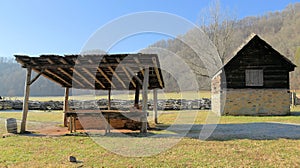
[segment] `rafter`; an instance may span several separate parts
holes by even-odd
[[[88,84],[93,88],[95,87],[95,85],[91,83],[88,79],[75,69],[73,68],[70,69],[81,78]]]
[[[51,75],[52,75],[60,80],[66,84],[70,86],[71,86],[71,84],[56,74],[47,69],[46,68],[45,72]]]
[[[125,84],[119,76],[112,68],[113,67],[108,66],[108,68],[113,74],[122,85],[126,90],[126,85]]]
[[[61,62],[65,65],[69,64],[68,63],[65,59],[61,58],[60,60],[59,58],[60,62]]]
[[[121,66],[122,69],[125,73],[129,80],[132,84],[134,87],[135,89],[136,87],[136,85],[132,79],[129,73],[126,69],[122,64],[120,64],[121,60],[120,62],[120,58],[116,58],[116,60],[119,64],[119,66]]]
[[[113,88],[117,88],[116,87],[113,83],[103,71],[102,69],[98,67],[97,69],[99,73],[100,72],[103,77],[110,83]]]
[[[143,82],[141,80],[134,72],[130,67],[126,67],[126,68],[131,75],[132,76],[135,78],[140,85],[143,85]]]
[[[87,69],[86,68],[82,68],[88,75],[94,79],[97,83],[101,85],[102,88],[106,88],[105,87],[102,83],[102,82],[97,79],[95,75],[94,75]]]
[[[157,62],[156,57],[154,57],[153,56],[152,61],[154,65],[154,70],[156,74],[158,80],[161,87],[163,88],[163,83],[159,72]]]
[[[47,60],[50,64],[54,65],[52,64],[56,64],[49,58],[47,58]]]
[[[71,81],[74,81],[80,85],[80,86],[84,87],[84,84],[83,84],[79,81],[76,79],[71,75],[67,72],[61,68],[59,68],[57,69],[71,79],[73,80]]]
[[[134,60],[137,64],[143,76],[144,76],[144,71],[142,67],[143,67],[141,64],[141,63],[137,57],[133,57]]]

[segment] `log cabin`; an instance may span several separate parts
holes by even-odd
[[[264,40],[257,35],[252,34],[241,48],[212,78],[211,82],[212,102],[212,110],[218,114],[223,115],[252,115],[257,116],[290,115],[290,91],[289,72],[294,71],[295,65],[289,60],[273,48]]]

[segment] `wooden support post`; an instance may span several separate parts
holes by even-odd
[[[157,109],[158,105],[157,102],[158,104],[157,99],[157,89],[154,89],[153,92],[153,119],[156,125],[157,123],[158,125],[158,118]]]
[[[111,132],[110,127],[110,118],[108,113],[107,118],[105,131],[105,135],[106,134]]]
[[[148,99],[148,89],[149,73],[149,67],[146,67],[145,69],[143,85],[142,96],[143,97],[142,102],[142,110],[143,114],[141,119],[142,123],[141,131],[139,132],[143,133],[147,133],[147,115],[148,103],[147,105]]]
[[[69,128],[71,134],[73,131],[73,118],[71,114],[69,117]]]
[[[135,94],[134,107],[137,109],[139,109],[139,97],[140,89],[140,85],[137,81],[136,86]]]
[[[75,114],[73,117],[73,129],[75,133],[76,131],[76,118],[77,118]]]
[[[64,104],[63,108],[64,116],[64,126],[67,127],[67,119],[66,114],[69,110],[68,100],[69,98],[69,88],[67,87],[65,88],[64,99]]]
[[[111,89],[109,89],[108,92],[108,110],[111,110]]]
[[[26,124],[28,112],[28,104],[30,92],[31,75],[32,70],[31,67],[28,67],[27,70],[27,74],[25,84],[24,93],[23,108],[23,112],[21,124],[21,128],[20,133],[25,133],[26,131]]]

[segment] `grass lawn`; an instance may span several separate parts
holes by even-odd
[[[183,138],[178,144],[162,153],[148,157],[126,157],[115,154],[105,149],[93,141],[90,137],[76,136],[50,137],[34,137],[17,135],[12,137],[0,138],[0,145],[1,149],[0,156],[0,167],[79,167],[83,165],[85,167],[300,167],[300,140],[292,139],[260,140],[238,139],[220,141],[220,140],[203,141],[193,138]],[[300,108],[298,107],[293,109],[293,116],[262,117],[238,116],[240,117],[226,116],[220,118],[220,123],[224,124],[233,123],[270,122],[283,122],[300,124],[300,116],[295,115],[300,112]],[[62,112],[29,112],[28,121],[57,122],[62,122]],[[180,113],[173,111],[162,113],[159,117],[159,121],[167,125],[173,123],[176,118]],[[5,132],[4,122],[5,118],[13,117],[21,120],[21,113],[0,113],[0,134]],[[209,112],[205,111],[201,111],[197,113],[195,123],[200,124],[204,123]],[[68,158],[71,154],[83,163],[72,163],[68,162]],[[101,137],[101,141],[115,141],[119,137]],[[153,143],[161,141],[168,142],[172,138],[163,138],[159,139],[155,139]],[[187,111],[182,111],[187,119],[192,112]],[[133,140],[129,139],[128,144],[134,145]]]

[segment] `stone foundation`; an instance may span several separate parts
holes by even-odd
[[[290,92],[286,89],[226,89],[226,97],[224,96],[224,111],[220,115],[256,115],[260,116],[281,115],[290,115]],[[213,97],[218,96],[223,96],[221,95],[225,93],[224,91],[219,95],[217,92],[216,95],[211,96]],[[216,101],[221,102],[220,99]],[[219,109],[220,112],[223,109]],[[221,105],[218,106],[221,107]]]

